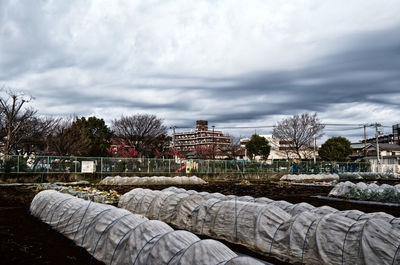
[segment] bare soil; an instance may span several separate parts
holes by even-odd
[[[15,265],[30,264],[34,265],[45,264],[56,264],[65,265],[69,264],[78,265],[82,264],[87,265],[90,263],[91,257],[85,250],[75,246],[71,241],[55,231],[51,229],[45,224],[36,219],[29,214],[29,205],[36,192],[32,187],[23,186],[19,187],[0,187],[0,248],[1,264],[11,264]],[[94,259],[92,264],[103,264]]]
[[[33,217],[29,213],[29,204],[37,192],[33,186],[0,186],[0,246],[1,264],[62,264],[90,264],[91,256],[84,249],[74,246],[72,242]],[[382,211],[400,217],[399,207],[354,204],[346,201],[339,202],[335,201],[329,201],[310,197],[317,195],[326,196],[333,187],[304,185],[284,185],[277,183],[259,183],[251,185],[241,185],[230,182],[216,182],[206,185],[182,185],[178,187],[200,191],[217,192],[225,194],[235,194],[239,196],[248,195],[255,197],[266,197],[276,200],[285,200],[292,203],[307,202],[315,206],[329,205],[340,210],[356,209],[366,212],[373,212]],[[237,252],[259,258],[275,264],[287,264],[274,259],[265,258],[261,255],[248,250],[242,246],[224,242],[228,247]],[[114,189],[122,194],[136,187],[134,186],[100,186],[101,189]],[[163,189],[167,186],[139,186],[143,188]],[[104,264],[93,259],[91,264]]]

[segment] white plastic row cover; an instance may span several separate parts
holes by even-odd
[[[181,176],[169,177],[163,176],[141,177],[124,177],[116,176],[114,177],[107,177],[103,179],[100,183],[102,185],[180,185],[184,184],[188,185],[199,184],[207,184],[207,182],[196,176],[186,177],[188,176]]]
[[[339,179],[339,175],[335,174],[298,174],[300,175],[294,174],[288,174],[283,176],[279,179],[282,181],[328,181],[338,181]]]
[[[343,197],[353,199],[370,200],[374,201],[395,202],[400,202],[400,184],[394,185],[394,186],[386,184],[381,185],[373,184],[368,184],[361,182],[355,184],[349,181],[337,183],[328,196]]]
[[[366,179],[400,179],[400,174],[396,173],[386,173],[366,172],[346,172],[344,173],[338,173],[338,174],[340,177],[340,179],[361,179],[359,180]]]
[[[151,219],[155,219],[167,222],[180,229],[188,230],[195,233],[244,245],[253,250],[268,256],[272,256],[284,261],[295,263],[320,264],[400,264],[400,219],[384,213],[365,213],[356,210],[340,211],[329,206],[315,207],[306,203],[292,204],[285,201],[275,201],[265,198],[225,196],[219,193],[199,192],[172,187],[161,191],[137,188],[121,196],[119,206],[135,213],[142,214]]]
[[[47,224],[70,239],[78,246],[85,248],[92,256],[106,264],[218,264],[251,264],[258,265],[263,263],[255,259],[244,256],[239,256],[223,244],[214,240],[201,240],[195,235],[187,231],[175,230],[165,223],[157,220],[149,220],[141,215],[133,214],[126,210],[77,198],[70,195],[51,190],[47,190],[39,193],[34,197],[30,209],[31,214]]]

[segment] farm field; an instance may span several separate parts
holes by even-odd
[[[285,200],[291,203],[297,203],[306,202],[316,207],[327,205],[340,210],[348,210],[353,209],[362,211],[367,213],[380,211],[385,212],[399,218],[400,214],[399,207],[395,207],[382,205],[377,205],[353,203],[344,200],[342,201],[331,201],[318,198],[314,198],[314,196],[327,196],[333,187],[331,186],[313,185],[283,184],[278,182],[274,183],[261,183],[246,185],[235,184],[234,182],[216,182],[208,185],[175,185],[176,187],[188,190],[194,190],[200,192],[204,191],[212,193],[217,192],[227,195],[234,194],[238,196],[244,196],[248,195],[254,197],[266,197],[275,200]],[[123,194],[135,188],[159,190],[165,189],[168,186],[162,185],[139,185],[141,186],[109,185],[105,186],[103,185],[98,188],[106,190],[112,189],[118,191],[119,194]]]
[[[91,257],[86,251],[74,246],[70,241],[47,226],[29,215],[28,209],[31,201],[38,192],[34,186],[0,186],[0,238],[1,242],[0,253],[3,258],[3,264],[89,264]],[[314,206],[328,205],[340,210],[356,209],[365,212],[375,212],[382,211],[397,217],[400,215],[399,207],[380,205],[351,203],[347,201],[332,201],[316,198],[311,196],[327,196],[332,187],[328,186],[304,185],[273,183],[259,183],[251,185],[241,185],[230,182],[216,182],[206,185],[176,185],[187,190],[193,189],[197,191],[218,192],[228,195],[233,194],[240,196],[267,197],[274,200],[284,200],[293,203],[307,202]],[[268,259],[241,246],[223,242],[234,251],[263,259],[274,264],[287,264],[274,259]],[[114,189],[121,195],[139,186],[98,186],[99,189],[107,190]],[[140,188],[165,189],[166,185],[150,186],[140,186]],[[103,264],[94,260],[94,264]]]
[[[45,264],[71,264],[75,265],[82,264],[89,264],[91,257],[86,251],[72,245],[71,241],[54,231],[48,228],[49,227],[31,216],[28,211],[30,203],[34,196],[37,192],[30,186],[21,186],[17,187],[3,186],[0,190],[0,246],[1,264],[30,264],[34,265]],[[103,264],[94,259],[92,264]]]

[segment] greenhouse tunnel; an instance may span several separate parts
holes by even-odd
[[[173,177],[161,176],[156,176],[146,177],[148,176],[141,177],[135,176],[133,177],[109,176],[101,180],[100,185],[200,185],[207,184],[207,182],[200,178],[196,176],[186,177],[188,176],[177,176]]]
[[[120,197],[119,206],[135,213],[142,214],[151,219],[157,219],[168,223],[179,229],[184,229],[199,235],[203,235],[243,245],[256,252],[292,263],[317,264],[400,264],[400,219],[382,212],[374,213],[366,213],[356,210],[340,211],[329,206],[315,207],[307,203],[292,204],[285,201],[276,201],[265,198],[253,198],[249,196],[236,197],[232,195],[226,196],[219,193],[198,192],[171,187],[160,191],[136,188]]]
[[[228,264],[243,264],[257,265],[266,263],[250,257],[239,255],[220,242],[210,239],[202,240],[191,232],[180,230],[175,230],[165,223],[157,220],[150,220],[143,216],[109,205],[101,204],[85,200],[66,194],[51,190],[46,190],[37,194],[31,202],[30,210],[31,214],[71,240],[78,246],[87,250],[94,258],[107,264]]]
[[[394,185],[382,184],[384,185],[378,185],[374,183],[368,184],[361,182],[355,184],[349,181],[337,183],[328,196],[338,197],[342,197],[352,199],[388,202],[400,202],[400,184]]]

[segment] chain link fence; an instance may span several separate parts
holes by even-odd
[[[370,172],[370,163],[360,162],[322,162],[304,161],[300,162],[286,161],[261,162],[238,160],[216,160],[182,159],[142,158],[89,157],[77,157],[73,156],[69,157],[55,156],[4,156],[0,158],[0,172],[9,173],[89,173],[112,174],[122,173],[143,174],[252,174],[281,173],[303,174],[306,173],[333,173],[356,172]]]

